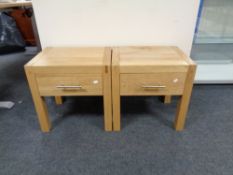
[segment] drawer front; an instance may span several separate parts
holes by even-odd
[[[120,74],[120,94],[123,95],[146,95],[180,95],[183,93],[185,80],[186,76],[186,73],[182,72],[170,72],[168,73],[164,72],[160,72],[162,73],[144,74]]]
[[[103,95],[102,84],[102,79],[101,75],[87,74],[73,74],[71,75],[42,75],[37,75],[36,79],[37,77],[38,88],[41,96],[74,96],[79,95],[83,96],[87,95]]]

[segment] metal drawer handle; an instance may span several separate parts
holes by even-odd
[[[142,88],[149,89],[162,89],[166,88],[166,86],[160,85],[153,85],[155,86],[151,85],[145,86],[147,85],[143,86],[142,87]]]
[[[59,89],[63,89],[67,90],[65,89],[69,90],[68,89],[72,90],[73,89],[78,89],[76,90],[81,89],[82,89],[82,86],[78,85],[79,86],[67,86],[63,85],[59,85],[57,86],[55,87]]]

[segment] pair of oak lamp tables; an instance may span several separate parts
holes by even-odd
[[[154,46],[138,47],[117,47],[113,48],[103,47],[80,47],[76,48],[64,47],[51,47],[45,49],[25,65],[25,69],[31,92],[42,132],[49,132],[51,128],[51,124],[49,118],[46,103],[44,98],[48,96],[55,96],[55,100],[57,104],[62,104],[62,96],[103,96],[104,110],[104,129],[107,131],[117,131],[121,130],[120,109],[121,96],[162,96],[164,99],[164,103],[170,103],[172,96],[180,96],[179,102],[174,124],[175,131],[182,131],[184,127],[195,75],[196,65],[193,61],[182,52],[179,48],[171,46]]]

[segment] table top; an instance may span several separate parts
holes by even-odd
[[[187,59],[187,57],[183,54],[181,50],[180,51],[177,47],[157,46],[153,46],[149,47],[120,47],[119,49],[120,65],[171,65],[169,64],[176,65],[186,65],[188,64]]]
[[[0,5],[0,9],[3,9],[15,7],[28,6],[26,7],[31,6],[32,6],[32,2],[30,1],[23,1],[19,2],[13,2],[7,3],[1,2]]]
[[[181,51],[178,47],[172,46],[150,46],[142,47],[144,46],[140,47],[119,47],[114,49],[113,64],[117,64],[120,68],[120,72],[130,73],[131,72],[135,72],[139,71],[140,72],[149,71],[154,72],[159,71],[159,68],[163,68],[164,71],[169,71],[169,69],[177,68],[177,71],[179,66],[180,71],[186,71],[188,66],[191,64],[195,64],[192,60]],[[156,68],[158,70],[155,70],[155,66]]]
[[[104,62],[105,48],[103,47],[85,47],[81,48],[69,47],[51,47],[45,49],[38,55],[29,62],[31,66],[46,66],[44,67],[53,66],[81,66],[102,66]]]

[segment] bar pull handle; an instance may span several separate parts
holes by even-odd
[[[82,88],[83,87],[79,85],[75,86],[59,85],[55,87],[58,89],[67,90],[81,90]]]
[[[163,85],[144,85],[146,86],[142,86],[142,88],[147,89],[163,89],[167,87]]]

